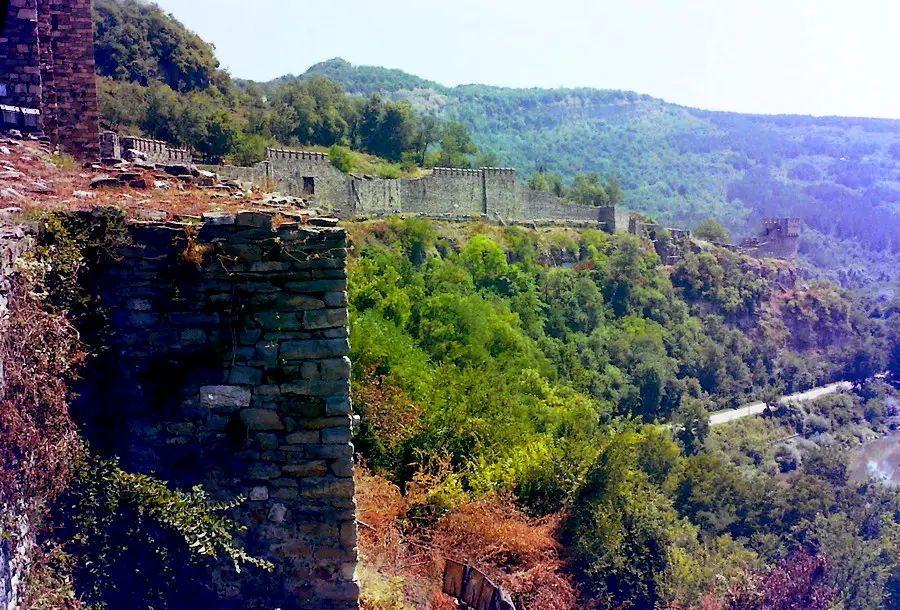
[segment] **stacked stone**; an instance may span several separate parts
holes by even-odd
[[[41,96],[41,75],[38,48],[38,21],[37,0],[10,0],[7,9],[6,17],[0,37],[0,104],[10,106],[39,109]]]
[[[127,226],[133,244],[121,250],[121,259],[96,270],[95,279],[112,328],[107,351],[89,370],[75,411],[98,450],[119,455],[127,467],[156,474],[183,487],[200,483],[222,501],[241,493],[250,499],[235,510],[237,522],[250,526],[243,539],[249,553],[275,563],[274,574],[250,568],[237,575],[228,564],[218,567],[206,583],[216,596],[216,608],[358,609],[356,534],[352,457],[345,263],[347,235],[329,219],[312,220],[319,227],[288,223],[274,229],[269,213],[243,212],[236,215],[206,215],[200,225],[136,222]]]
[[[98,159],[100,155],[99,146],[99,109],[95,70],[92,7],[91,0],[38,0],[45,7],[38,16],[48,30],[50,38],[42,41],[42,47],[50,44],[52,63],[44,65],[44,79],[49,93],[43,101],[42,109],[46,122],[54,127],[49,132],[53,144],[79,158]]]
[[[121,139],[121,153],[126,158],[139,157],[150,162],[163,164],[175,162],[191,163],[193,159],[190,151],[186,149],[171,147],[166,142],[162,141],[136,137],[126,137]]]

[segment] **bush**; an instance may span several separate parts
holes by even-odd
[[[252,557],[236,544],[234,534],[245,529],[224,516],[245,499],[240,497],[231,502],[213,502],[198,485],[189,492],[168,489],[165,483],[146,475],[125,472],[114,462],[89,457],[78,465],[72,485],[54,508],[53,514],[58,525],[56,537],[74,561],[74,581],[81,598],[99,608],[182,607],[185,599],[200,604],[212,604],[211,592],[203,586],[201,576],[212,561],[222,556],[230,559],[237,573],[246,565],[265,570],[274,568],[270,563]]]
[[[727,231],[723,225],[714,220],[708,218],[703,220],[696,226],[692,232],[693,237],[700,239],[716,243],[730,243],[730,238]]]
[[[353,157],[351,151],[346,147],[335,144],[328,150],[329,159],[332,165],[337,169],[344,173],[350,173],[353,169]]]

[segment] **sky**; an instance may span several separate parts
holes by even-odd
[[[446,85],[473,83],[517,87],[585,87],[631,90],[691,107],[757,113],[779,113],[900,118],[900,1],[881,0],[459,0],[437,2],[426,0],[154,0],[216,48],[218,58],[234,77],[265,81],[288,73],[299,74],[315,63],[339,56],[355,64],[394,67]]]

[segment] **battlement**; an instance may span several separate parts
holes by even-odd
[[[801,227],[801,219],[783,217],[781,218],[764,218],[763,223],[763,228],[758,237],[744,238],[733,250],[760,258],[774,258],[788,260],[794,260],[798,257],[799,245],[799,238]]]
[[[479,169],[486,176],[497,176],[512,179],[516,179],[516,170],[513,168],[502,168],[487,167]]]
[[[764,218],[764,234],[768,235],[775,233],[790,237],[799,237],[801,222],[799,218]]]
[[[433,169],[433,176],[440,177],[479,176],[483,174],[482,170],[474,169],[452,168],[441,168],[437,167]]]
[[[171,147],[164,141],[129,136],[121,139],[121,151],[124,156],[143,157],[152,162],[161,163],[181,162],[192,163],[192,153],[187,149]],[[104,147],[109,136],[104,133]]]
[[[307,161],[317,163],[329,163],[329,158],[328,153],[304,151],[298,151],[287,149],[283,149],[265,148],[265,160],[290,160]]]

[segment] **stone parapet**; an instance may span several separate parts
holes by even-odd
[[[111,331],[106,351],[87,371],[74,412],[97,450],[120,457],[125,468],[155,474],[183,488],[201,483],[217,500],[243,495],[249,500],[235,509],[234,518],[249,529],[241,536],[248,553],[275,563],[273,574],[247,567],[238,576],[230,565],[220,564],[205,583],[215,596],[212,607],[228,609],[347,610],[358,608],[356,529],[353,479],[345,265],[347,241],[344,229],[290,223],[273,228],[271,214],[251,211],[234,214],[208,214],[200,224],[133,222],[126,226],[131,244],[120,251],[119,259],[93,270],[92,276]]]
[[[192,153],[186,149],[173,147],[164,141],[154,140],[146,138],[129,136],[121,138],[121,155],[126,158],[140,158],[150,162],[163,164],[174,163],[192,163]]]

